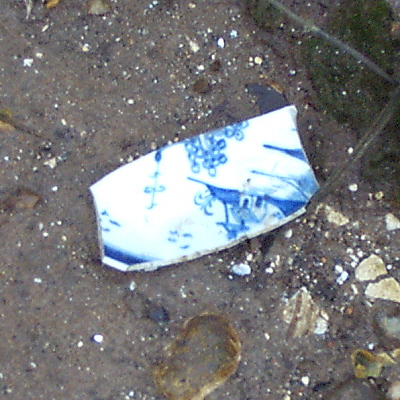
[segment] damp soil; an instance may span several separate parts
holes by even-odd
[[[376,380],[355,380],[350,356],[355,349],[383,350],[393,347],[374,326],[373,313],[388,306],[365,297],[365,284],[355,279],[355,266],[370,254],[378,254],[387,266],[391,277],[400,280],[400,230],[388,231],[384,217],[389,213],[399,216],[399,202],[389,196],[394,184],[381,173],[378,180],[364,179],[365,157],[353,165],[340,185],[320,201],[324,204],[276,231],[215,254],[150,272],[122,273],[100,264],[95,213],[89,186],[114,169],[168,143],[260,114],[256,100],[245,88],[252,84],[277,86],[298,109],[298,125],[304,147],[321,185],[336,167],[349,157],[364,128],[338,120],[315,100],[319,97],[300,44],[311,38],[287,20],[269,29],[261,28],[247,5],[240,1],[112,1],[110,12],[104,16],[88,15],[85,4],[76,0],[65,0],[49,11],[37,1],[27,21],[23,1],[1,2],[0,22],[0,110],[11,116],[17,129],[2,132],[0,150],[0,246],[0,397],[6,399],[76,399],[83,400],[162,399],[152,379],[153,366],[162,348],[178,336],[186,320],[206,312],[221,315],[232,323],[243,345],[240,367],[226,383],[207,396],[208,400],[237,399],[380,399],[399,374],[399,366],[385,369]],[[315,334],[311,326],[308,333],[296,338],[282,315],[287,300],[304,286],[329,319],[328,329],[322,334]],[[287,2],[296,11],[324,28],[330,12],[341,4],[337,1]],[[324,203],[343,214],[349,222],[339,225],[328,221]],[[232,265],[245,262],[251,266],[251,274],[240,278],[231,272]]]

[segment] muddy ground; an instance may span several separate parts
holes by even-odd
[[[160,399],[150,373],[161,349],[179,333],[185,320],[206,311],[224,315],[233,323],[242,342],[242,359],[236,373],[207,399],[265,400],[270,399],[380,399],[399,375],[399,365],[387,368],[376,379],[356,380],[350,357],[355,349],[370,349],[372,353],[399,347],[398,340],[389,340],[374,324],[376,311],[397,315],[398,307],[394,302],[374,300],[365,296],[366,283],[355,280],[355,269],[360,261],[375,253],[383,259],[390,276],[400,281],[400,230],[388,231],[384,216],[390,213],[399,216],[398,203],[385,199],[385,188],[362,179],[363,159],[354,165],[338,188],[321,200],[321,206],[274,232],[219,253],[152,272],[122,273],[100,264],[95,213],[88,187],[113,169],[168,143],[259,114],[255,99],[245,91],[248,84],[278,84],[289,101],[297,106],[300,135],[321,184],[339,163],[348,158],[360,135],[354,128],[338,123],[312,101],[315,91],[296,43],[310,38],[294,25],[288,40],[288,30],[263,31],[241,1],[112,1],[110,12],[104,16],[88,15],[85,2],[65,0],[51,11],[36,2],[27,21],[23,1],[1,1],[0,30],[0,109],[9,110],[20,129],[3,132],[0,148],[1,231],[0,298],[0,397],[14,399],[77,399],[81,400]],[[292,326],[281,318],[288,299],[304,286],[330,320],[326,331],[295,337]],[[294,4],[296,11],[323,26],[334,1]],[[17,198],[28,189],[40,197],[38,204],[17,206]],[[248,261],[253,271],[243,278],[232,274],[231,265]],[[345,217],[344,223],[331,222],[325,203]],[[98,333],[105,338],[100,344],[91,338]],[[216,45],[219,38],[224,38],[224,46]]]

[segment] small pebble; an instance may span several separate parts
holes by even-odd
[[[231,269],[234,274],[238,276],[243,276],[250,275],[252,270],[251,271],[251,267],[248,264],[244,263],[239,263],[241,264],[237,264],[233,265]]]
[[[110,6],[102,0],[89,0],[88,3],[88,12],[89,14],[98,15],[103,15],[107,13],[110,9]]]
[[[400,229],[400,219],[395,216],[394,214],[390,213],[389,213],[385,215],[385,219],[386,229],[389,231]]]
[[[375,280],[379,276],[387,274],[387,271],[384,263],[382,259],[376,255],[372,254],[367,258],[361,261],[357,267],[355,272],[355,276],[358,281],[366,281],[371,280],[371,281]]]
[[[129,285],[129,289],[132,291],[133,291],[135,290],[137,286],[135,281],[133,280],[132,280]]]
[[[387,278],[375,283],[370,283],[367,287],[365,293],[367,297],[380,299],[387,300],[395,302],[400,303],[400,285],[395,278]]]
[[[92,341],[98,343],[102,343],[104,339],[104,336],[100,334],[94,334],[91,338]]]
[[[396,381],[392,383],[387,393],[387,399],[390,400],[400,400],[400,381]]]
[[[217,42],[217,46],[221,48],[224,48],[225,46],[225,40],[222,38],[218,38]]]
[[[351,184],[348,186],[349,190],[349,191],[354,192],[356,192],[358,189],[358,184],[356,183],[352,184]]]

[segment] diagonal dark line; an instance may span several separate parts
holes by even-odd
[[[393,84],[399,84],[400,82],[388,74],[379,66],[363,54],[337,38],[325,32],[314,24],[311,20],[307,19],[301,17],[277,0],[265,0],[277,8],[295,22],[303,27],[304,31],[312,33],[323,38],[340,49],[349,54],[361,62],[378,75]]]
[[[400,86],[399,84],[392,94],[391,98],[372,123],[369,129],[364,134],[357,145],[351,158],[346,161],[338,168],[337,168],[321,188],[312,199],[310,203],[310,208],[315,207],[317,203],[337,186],[338,186],[351,167],[353,166],[355,162],[361,158],[372,143],[377,139],[391,119],[400,105]]]

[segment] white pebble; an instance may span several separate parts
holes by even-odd
[[[239,263],[241,264],[237,264],[233,265],[231,269],[234,274],[238,276],[243,276],[250,275],[251,273],[251,268],[248,264],[244,263]]]
[[[238,35],[238,31],[236,30],[232,30],[229,35],[231,38],[236,38]]]
[[[218,38],[217,42],[217,46],[221,48],[224,48],[225,46],[225,40],[222,38]]]
[[[385,217],[386,229],[389,231],[400,229],[400,220],[394,214],[390,213],[389,213],[385,215]]]
[[[31,67],[33,64],[34,60],[30,58],[27,58],[23,60],[23,66],[26,67]]]
[[[349,187],[348,185],[349,191],[354,192],[356,192],[358,189],[358,184],[356,183],[352,183],[354,184],[350,184]]]
[[[302,378],[301,376],[301,381],[304,386],[308,386],[310,381],[310,378],[307,376],[303,376]]]
[[[97,343],[102,343],[104,339],[104,336],[100,334],[96,334],[94,335],[93,335],[91,339],[93,339],[91,340]]]

